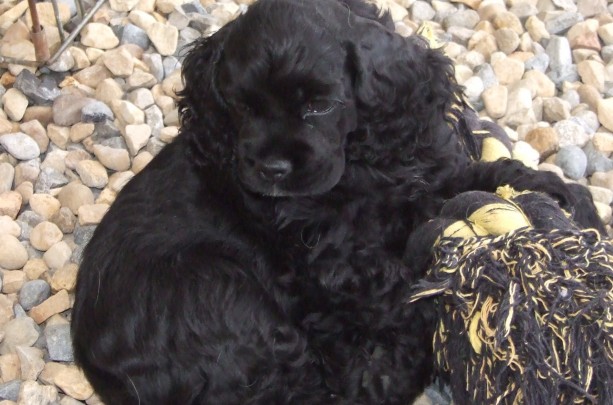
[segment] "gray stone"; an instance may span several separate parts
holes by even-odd
[[[158,106],[154,105],[144,110],[146,119],[146,124],[150,126],[152,130],[151,135],[157,138],[159,138],[161,130],[164,128],[164,117],[162,112]]]
[[[144,50],[148,49],[151,44],[151,42],[145,31],[133,24],[127,23],[123,28],[121,35],[117,35],[120,39],[120,44],[133,44],[138,46]]]
[[[30,160],[38,157],[41,153],[40,148],[34,139],[22,132],[17,132],[0,136],[0,145],[5,148],[6,151],[15,158],[19,160]]]
[[[54,168],[50,167],[47,167],[42,169],[36,182],[34,186],[35,193],[48,193],[52,189],[63,186],[69,183],[70,180],[61,172]]]
[[[17,76],[13,87],[19,90],[35,105],[50,105],[60,95],[60,91],[55,80],[48,76],[43,76],[42,80],[40,79],[27,69],[23,69]]]
[[[121,136],[121,132],[113,122],[106,120],[108,121],[100,122],[96,123],[94,131],[91,137],[94,142],[99,142],[104,139]]]
[[[143,54],[143,61],[147,66],[151,74],[156,78],[157,82],[161,83],[165,76],[164,67],[161,55],[157,53],[153,53],[149,54]]]
[[[492,67],[488,62],[477,67],[475,70],[476,75],[481,78],[485,90],[491,87],[499,84],[498,79]]]
[[[55,324],[46,326],[44,330],[44,334],[50,359],[56,361],[63,361],[70,362],[74,360],[70,332],[70,324],[66,323],[67,324]]]
[[[443,27],[448,28],[454,26],[465,27],[463,28],[473,29],[479,21],[479,14],[475,10],[469,9],[464,9],[451,14],[444,18],[443,23]]]
[[[204,34],[208,31],[210,27],[214,25],[215,23],[214,19],[209,16],[196,13],[190,13],[190,21],[189,26],[195,29]]]
[[[613,160],[609,159],[606,155],[596,149],[592,143],[593,142],[588,142],[583,149],[583,150],[587,158],[586,176],[591,176],[595,172],[605,172],[613,170]]]
[[[576,115],[570,119],[576,122],[584,128],[585,128],[587,133],[591,135],[595,134],[600,127],[600,123],[596,113],[590,110],[586,110],[574,114]]]
[[[565,66],[559,66],[552,68],[550,72],[547,73],[547,75],[555,84],[557,88],[561,88],[564,81],[573,82],[579,81],[579,76],[576,65],[567,65]]]
[[[168,56],[163,59],[164,76],[167,77],[176,70],[181,68],[181,62],[174,56]]]
[[[15,346],[32,346],[38,339],[40,334],[38,325],[36,323],[32,318],[26,317],[21,317],[10,320],[3,326],[4,334],[4,339],[0,344],[0,354],[4,354],[15,353]]]
[[[168,23],[174,26],[178,29],[181,30],[187,27],[191,19],[185,13],[182,9],[176,9],[168,16]]]
[[[559,34],[563,33],[578,22],[583,21],[583,17],[579,13],[566,11],[552,11],[546,13],[544,20],[545,26],[547,30],[550,34]]]
[[[572,179],[577,180],[584,177],[587,169],[587,158],[582,149],[574,145],[571,145],[560,148],[555,159],[555,164],[560,167],[566,176]]]
[[[564,37],[558,36],[552,36],[547,45],[545,49],[547,55],[549,56],[550,62],[549,61],[550,68],[554,69],[563,66],[573,65],[573,62],[571,48],[568,39]]]
[[[179,40],[186,44],[189,44],[193,42],[201,37],[201,35],[199,31],[191,27],[187,27],[180,30],[179,35]]]
[[[535,56],[529,59],[525,63],[525,67],[526,71],[531,70],[536,70],[545,73],[549,65],[550,57],[545,53],[535,55]]]
[[[167,145],[162,141],[157,138],[153,137],[149,139],[149,140],[146,147],[146,151],[150,153],[151,155],[155,156]]]
[[[613,59],[613,43],[612,45],[608,45],[603,47],[601,51],[601,56],[605,63],[610,63]]]
[[[31,309],[35,306],[41,303],[50,296],[51,290],[50,286],[46,281],[39,279],[25,282],[21,289],[19,293],[19,302],[23,309],[27,311]]]
[[[432,7],[428,2],[420,0],[416,0],[413,4],[410,9],[411,20],[418,24],[424,21],[430,21],[435,17],[436,13]]]
[[[53,103],[53,119],[56,125],[65,126],[71,126],[81,121],[82,116],[81,111],[84,106],[90,102],[90,99],[83,96],[72,94],[63,94],[56,98]]]
[[[21,229],[21,233],[20,238],[24,240],[29,240],[30,235],[30,231],[37,225],[45,219],[35,212],[30,210],[26,210],[19,215],[16,220]]]
[[[73,249],[70,260],[73,263],[80,264],[82,259],[83,251],[85,247],[86,246],[78,245]]]
[[[0,400],[8,400],[16,402],[18,399],[22,381],[18,380],[13,380],[0,384]]]
[[[558,134],[560,147],[574,145],[582,147],[588,142],[590,137],[582,126],[573,120],[569,119],[570,120],[562,120],[554,124],[553,127]]]
[[[208,14],[205,8],[197,1],[193,1],[191,2],[182,4],[180,7],[182,12],[186,14],[196,13],[197,14],[201,14],[203,15]]]
[[[107,120],[113,121],[115,117],[112,111],[108,105],[101,101],[96,100],[88,103],[82,108],[81,113],[81,122],[90,122],[94,123],[103,122]]]
[[[120,136],[116,136],[116,137],[107,138],[100,141],[100,145],[106,146],[109,147],[116,149],[127,149],[127,146],[124,139]]]
[[[569,89],[560,96],[560,98],[568,102],[571,108],[571,109],[577,106],[580,102],[580,98],[579,93],[575,90]]]
[[[73,234],[74,238],[74,242],[78,245],[83,246],[87,244],[93,235],[97,225],[92,225],[82,226],[78,224],[75,227]]]

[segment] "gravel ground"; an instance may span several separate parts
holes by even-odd
[[[80,255],[91,234],[125,183],[145,166],[160,149],[178,134],[178,119],[175,91],[182,87],[179,73],[182,46],[203,35],[208,35],[245,10],[253,0],[111,0],[102,6],[72,45],[52,65],[36,69],[18,65],[0,66],[0,404],[100,404],[88,383],[74,365],[70,341],[70,311]],[[390,8],[399,33],[410,36],[422,21],[431,21],[447,44],[446,51],[457,63],[456,77],[466,88],[466,96],[481,115],[502,124],[515,143],[513,155],[532,167],[555,172],[566,179],[588,185],[605,222],[610,224],[613,193],[613,4],[604,0],[456,0],[452,1],[378,0]],[[3,0],[0,4],[0,56],[34,60],[34,48],[29,39],[27,1]],[[40,17],[51,48],[60,42],[50,2],[38,3]],[[68,31],[75,26],[75,0],[60,0],[60,19]],[[434,388],[419,403],[448,403]]]

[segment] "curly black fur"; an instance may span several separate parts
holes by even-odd
[[[186,85],[181,101],[183,127],[180,136],[123,189],[86,249],[79,276],[73,315],[73,336],[76,359],[103,400],[109,404],[407,404],[431,382],[433,372],[431,345],[434,309],[425,303],[404,306],[411,283],[423,275],[403,253],[411,230],[436,215],[445,199],[467,189],[491,189],[508,182],[519,188],[550,188],[567,207],[576,206],[576,199],[557,177],[538,174],[511,161],[474,165],[469,157],[478,153],[477,142],[445,116],[461,89],[454,81],[451,61],[417,37],[404,38],[394,33],[389,16],[358,0],[259,0],[246,14],[194,45],[182,67]],[[598,224],[589,201],[583,208],[588,225]]]

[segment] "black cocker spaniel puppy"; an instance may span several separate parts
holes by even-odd
[[[445,200],[466,189],[492,190],[503,184],[549,192],[574,213],[580,224],[602,228],[586,190],[568,187],[553,174],[535,172],[511,160],[477,164],[481,141],[470,131],[480,124],[473,112],[463,106],[457,114],[459,87],[454,81],[451,61],[416,35],[407,39],[394,33],[390,16],[359,0],[260,0],[244,14],[192,48],[182,67],[186,85],[181,102],[183,125],[180,136],[125,187],[95,233],[83,256],[73,314],[73,336],[76,360],[106,404],[408,404],[432,381],[432,327],[437,314],[427,303],[404,305],[412,283],[423,275],[423,258],[404,254],[411,230],[436,215]]]

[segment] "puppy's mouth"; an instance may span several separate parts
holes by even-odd
[[[283,197],[293,197],[319,195],[325,193],[331,189],[339,182],[344,170],[344,159],[336,162],[327,162],[318,166],[312,170],[308,170],[304,168],[295,170],[282,176],[278,176],[265,175],[258,169],[252,165],[239,162],[238,169],[238,176],[240,181],[247,190],[263,196],[276,198]]]

